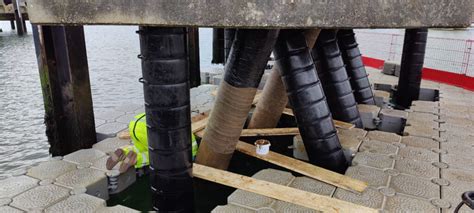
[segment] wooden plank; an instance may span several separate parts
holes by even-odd
[[[292,110],[293,109],[287,108],[286,107],[282,113],[290,116],[294,116],[294,114]]]
[[[355,128],[355,125],[350,123],[345,122],[337,120],[333,120],[335,126],[339,128],[346,129],[350,130],[351,129]]]
[[[292,128],[277,128],[257,129],[243,129],[241,135],[241,137],[245,137],[264,136],[275,136],[294,135],[298,135],[299,133],[299,129],[295,127],[290,127]]]
[[[209,118],[207,117],[205,118],[204,118],[198,121],[194,122],[191,124],[192,132],[195,133],[199,131],[204,129],[206,126]]]
[[[210,181],[236,188],[287,202],[299,205],[316,210],[327,212],[377,212],[377,210],[329,197],[316,194],[293,188],[245,176],[217,169],[194,163],[193,168],[193,175],[195,177]]]
[[[256,147],[250,144],[240,141],[239,141],[237,145],[236,150],[243,153],[285,168],[299,173],[312,178],[335,186],[341,188],[352,191],[358,192],[362,192],[366,189],[367,185],[365,182],[345,176],[340,174],[305,162],[276,153],[271,151],[266,155],[260,155],[256,154]]]
[[[338,128],[347,129],[351,129],[355,127],[355,125],[353,124],[333,119],[334,125]],[[290,116],[294,116],[292,109],[286,108],[285,108],[283,112],[283,114],[290,115]]]
[[[39,73],[43,96],[45,112],[46,135],[50,144],[50,153],[54,156],[65,155],[80,149],[91,148],[96,141],[96,134],[93,109],[86,49],[83,27],[81,26],[68,27],[56,26],[35,26],[33,33],[39,68]]]
[[[204,132],[204,128],[203,130],[198,131],[194,133],[194,135],[200,138],[203,138],[205,130]]]

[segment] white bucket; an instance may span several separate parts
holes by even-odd
[[[255,142],[256,149],[256,153],[259,155],[265,155],[269,153],[271,144],[270,143],[268,140],[260,139]]]

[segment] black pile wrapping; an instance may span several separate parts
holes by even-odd
[[[223,64],[224,62],[225,53],[224,48],[224,29],[216,28],[213,29],[213,34],[212,53],[213,55],[211,63],[216,64]]]
[[[311,163],[340,173],[344,173],[349,163],[345,156],[341,147],[327,102],[321,83],[316,73],[315,67],[304,36],[302,30],[282,30],[274,50],[276,61],[280,67],[280,73],[296,118],[297,122],[309,159]]]
[[[336,37],[336,30],[322,30],[316,42],[316,44],[312,51],[312,54],[315,61],[317,73],[321,81],[323,88],[328,100],[328,104],[332,114],[335,119],[354,124],[357,127],[362,128],[362,123],[352,89],[339,48]]]
[[[192,172],[190,100],[188,63],[186,49],[186,28],[140,27],[140,42],[145,101],[145,105],[150,163],[150,175],[153,203],[153,209],[159,212],[193,212],[193,187]]]
[[[234,40],[235,34],[237,30],[235,29],[225,29],[224,32],[224,56],[225,62],[226,64],[232,45],[232,44]]]
[[[364,104],[375,105],[375,101],[369,80],[362,60],[362,56],[358,47],[358,43],[356,41],[354,32],[351,28],[350,30],[338,30],[337,35],[338,42],[346,68],[348,74],[355,98],[357,103]]]
[[[274,45],[278,36],[279,30],[264,30],[246,29],[236,30],[235,37],[233,44],[235,49],[229,55],[225,68],[224,80],[231,85],[238,88],[257,88],[260,82],[270,55]]]
[[[406,29],[405,34],[400,73],[397,92],[396,93],[394,103],[395,101],[396,108],[402,109],[406,109],[410,107],[413,100],[417,100],[419,95],[422,75],[422,70],[423,66],[428,32],[428,29]]]

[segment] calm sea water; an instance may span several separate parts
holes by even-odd
[[[0,35],[0,179],[7,176],[8,172],[17,169],[45,160],[49,156],[48,151],[49,146],[44,133],[45,129],[43,122],[44,109],[32,36],[30,25],[28,35],[19,38],[15,32],[10,30],[9,22],[0,22],[0,27],[3,31]],[[136,58],[139,51],[139,43],[136,26],[93,26],[95,27],[85,27],[86,42],[94,107],[95,112],[104,111],[130,102],[143,103],[142,88],[137,80],[141,75],[140,61]],[[203,69],[211,67],[212,29],[200,29],[200,37],[201,65]],[[474,31],[469,29],[464,31],[442,31],[430,32],[430,36],[470,39],[474,39]],[[380,30],[390,32],[397,32],[400,30]]]
[[[37,162],[43,161],[49,157],[48,151],[49,147],[45,134],[45,127],[43,123],[44,109],[32,34],[30,27],[28,35],[21,37],[17,36],[15,31],[11,31],[8,22],[0,22],[0,27],[3,31],[0,35],[0,179],[7,176],[10,171],[23,168]],[[139,39],[136,33],[137,26],[87,26],[85,32],[90,76],[94,106],[94,112],[105,111],[126,103],[143,103],[143,94],[142,87],[138,80],[141,75],[140,60],[136,57],[139,53]],[[211,67],[212,29],[200,29],[201,67],[206,68]]]

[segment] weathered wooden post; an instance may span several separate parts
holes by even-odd
[[[276,44],[274,53],[277,63],[280,68],[280,74],[285,86],[287,94],[297,121],[298,127],[311,163],[343,174],[349,165],[349,163],[340,144],[339,140],[322,86],[315,69],[311,55],[302,30],[282,30]]]
[[[346,68],[350,81],[356,101],[360,104],[366,104],[375,105],[375,102],[372,90],[365,67],[362,60],[362,56],[358,47],[358,43],[356,42],[354,30],[350,29],[346,30],[338,30],[337,36],[339,45]]]
[[[401,109],[406,109],[410,107],[413,100],[417,100],[419,96],[423,66],[428,32],[428,29],[406,29],[405,34],[401,63],[399,80],[398,84],[398,88],[395,95],[395,107]]]
[[[224,63],[225,52],[224,49],[224,29],[218,28],[214,28],[213,31],[213,36],[212,53],[213,55],[211,63],[216,64],[220,64]]]
[[[190,95],[187,48],[186,49],[187,32],[186,28],[139,27],[142,68],[145,105],[149,151],[150,165],[151,172],[150,177],[153,202],[153,209],[159,212],[193,212],[194,208],[192,170],[190,100]]]
[[[46,135],[51,146],[49,151],[54,156],[67,154],[80,149],[89,148],[96,142],[96,136],[93,109],[86,51],[83,28],[82,26],[70,26],[66,27],[58,26],[35,26],[33,32],[44,102],[45,113]]]
[[[188,30],[187,37],[187,44],[189,61],[190,83],[190,87],[197,87],[201,84],[200,71],[200,55],[199,50],[200,52],[199,43],[199,28],[195,27],[190,27],[186,29]]]
[[[196,160],[199,163],[221,169],[227,169],[241,133],[244,124],[252,105],[257,89],[275,42],[278,34],[278,30],[257,30],[239,29],[236,33],[232,48],[227,62],[225,68],[224,79],[219,86],[217,97],[210,115],[208,124],[200,146]]]
[[[21,36],[22,35],[26,32],[25,27],[26,27],[24,23],[23,17],[21,11],[20,0],[13,0],[12,3],[14,9],[14,13],[17,29],[17,34]]]
[[[343,121],[355,124],[358,127],[362,127],[362,122],[352,90],[339,47],[337,43],[336,30],[326,29],[322,30],[312,51],[314,60],[322,63],[314,63],[321,66],[316,66],[316,69],[326,95],[328,104],[334,118]]]

